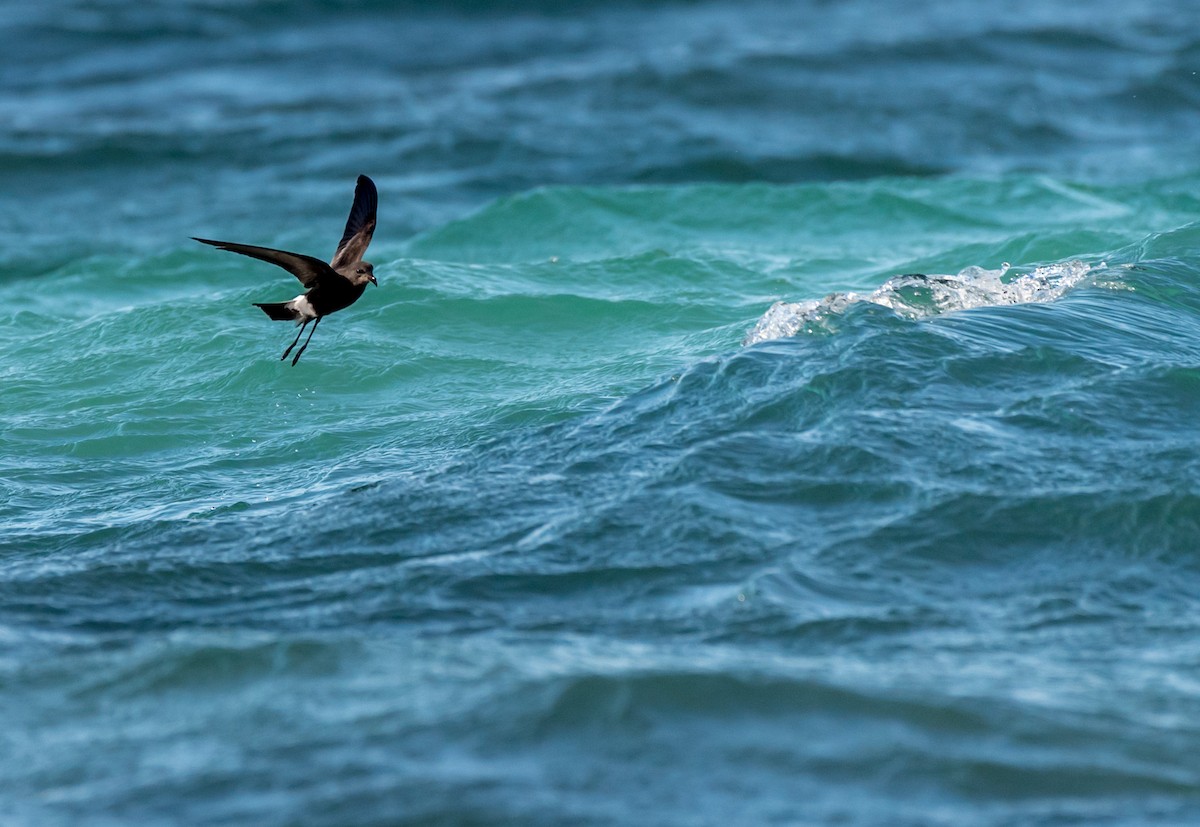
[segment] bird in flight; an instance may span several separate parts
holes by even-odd
[[[375,230],[378,195],[375,185],[369,177],[361,174],[357,180],[354,199],[341,240],[329,265],[312,256],[262,247],[193,237],[196,241],[280,266],[298,279],[308,291],[290,301],[278,303],[254,303],[273,320],[294,322],[301,326],[296,337],[281,356],[281,361],[286,359],[311,321],[314,326],[291,362],[296,365],[324,316],[350,306],[362,295],[368,282],[377,286],[372,264],[362,259]]]

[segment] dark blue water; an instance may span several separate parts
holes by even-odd
[[[1190,3],[914,3],[892,10],[867,3],[452,4],[205,2],[130,4],[68,0],[0,9],[0,759],[2,824],[505,824],[1192,825],[1200,816],[1200,177],[1200,8]],[[286,272],[190,242],[195,234],[330,256],[361,172],[380,186],[379,227],[369,253],[381,285],[323,324],[298,367],[277,360],[292,335],[250,305],[297,294]]]

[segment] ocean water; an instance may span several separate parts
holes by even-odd
[[[52,0],[0,9],[0,699],[0,822],[6,825],[779,824],[900,825],[1200,824],[1200,14],[1193,2],[913,2],[891,11],[870,2],[394,3]],[[380,186],[379,227],[370,252],[380,286],[323,323],[298,367],[278,360],[292,333],[250,305],[294,297],[297,284],[277,268],[192,243],[195,234],[331,256],[360,172]]]

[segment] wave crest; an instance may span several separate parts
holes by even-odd
[[[829,317],[840,315],[853,305],[867,302],[887,307],[906,319],[919,319],[954,311],[981,307],[1050,302],[1059,298],[1090,274],[1107,266],[1103,262],[1093,265],[1077,260],[1040,266],[1030,272],[1008,277],[1009,263],[993,270],[971,265],[954,275],[903,274],[892,277],[871,293],[843,292],[832,294],[822,299],[796,302],[775,302],[742,341],[747,346],[770,340],[789,337],[813,328],[820,329]]]

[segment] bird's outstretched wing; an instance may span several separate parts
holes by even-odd
[[[219,249],[233,252],[277,265],[292,274],[307,288],[314,287],[327,278],[341,278],[329,265],[315,257],[263,247],[192,237],[196,241],[213,246]]]
[[[349,214],[343,236],[330,264],[335,270],[361,260],[371,240],[375,229],[378,197],[375,185],[369,177],[361,174],[357,180],[354,201]]]

